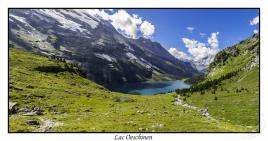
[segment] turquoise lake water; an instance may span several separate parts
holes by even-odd
[[[184,80],[178,80],[174,81],[170,81],[154,82],[146,82],[128,83],[116,83],[107,85],[106,88],[107,88],[113,91],[125,93],[130,94],[147,95],[160,94],[165,93],[176,90],[177,89],[189,88],[190,86],[190,85],[185,83]]]

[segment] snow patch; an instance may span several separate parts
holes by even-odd
[[[24,25],[24,26],[28,27],[32,30],[34,31],[36,29],[30,25],[27,21],[26,18],[11,14],[8,16],[13,17],[8,19],[13,22],[15,21],[11,18],[13,18],[17,20],[18,21]],[[19,24],[18,26],[22,29],[22,28]],[[30,29],[26,30],[29,32],[28,30]]]
[[[91,28],[95,29],[96,28],[97,28],[99,23],[96,21],[92,19],[92,18],[85,14],[86,13],[85,10],[81,9],[77,9],[73,10],[75,12],[64,10],[61,11],[61,12],[70,16],[81,21],[86,23],[91,26]]]
[[[62,46],[61,45],[59,50],[61,51],[72,52],[66,48]]]
[[[102,59],[106,60],[110,62],[116,62],[116,59],[115,58],[110,56],[106,54],[95,53],[95,56]]]
[[[138,58],[136,56],[129,52],[127,54],[126,52],[126,56],[130,59],[132,59],[136,60]]]
[[[96,45],[103,46],[105,46],[105,39],[101,38],[100,39],[96,41]]]
[[[67,19],[64,15],[59,12],[55,11],[57,10],[47,9],[38,9],[40,10],[36,10],[36,12],[43,15],[48,16],[56,20],[60,23],[62,28],[68,29],[74,31],[87,32],[87,30],[83,28],[81,28],[81,25],[71,20]]]
[[[25,18],[23,17],[18,16],[10,14],[10,17],[12,17],[20,22],[25,24],[28,25],[28,23],[27,23]]]

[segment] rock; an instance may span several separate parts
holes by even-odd
[[[135,126],[137,124],[132,121],[128,121],[130,122],[127,122],[127,125]]]
[[[146,129],[145,128],[141,128],[141,127],[137,129],[140,131],[145,131]]]
[[[40,119],[40,128],[35,131],[36,132],[48,132],[53,128],[59,126],[63,126],[64,124],[60,122],[55,121],[51,119]]]
[[[38,115],[43,115],[44,110],[40,108],[35,107],[34,110],[34,112]]]
[[[35,111],[37,115],[43,115],[43,111]]]
[[[35,87],[31,85],[27,85],[26,88],[29,88],[33,89]]]
[[[15,107],[19,104],[16,102],[9,102],[9,114],[15,114],[17,112],[17,108]]]
[[[152,128],[162,128],[166,125],[159,123],[161,124],[157,123],[154,125],[152,125]]]
[[[22,115],[25,116],[32,116],[39,115],[43,115],[44,110],[43,110],[40,108],[33,108],[35,109],[31,111],[24,114]]]
[[[24,116],[33,116],[37,115],[36,111],[30,111],[32,112],[28,112],[24,114],[22,115]]]
[[[27,120],[26,123],[30,125],[40,125],[39,121],[35,120]]]
[[[137,113],[144,114],[145,113],[149,113],[146,111],[142,111],[138,110]]]
[[[14,87],[14,90],[20,91],[24,91],[23,90],[22,88]]]
[[[236,48],[235,48],[231,51],[231,55],[235,57],[239,55],[239,50]]]
[[[33,110],[29,108],[20,108],[16,111],[21,112],[31,112]]]
[[[135,102],[137,100],[126,97],[119,97],[121,98],[117,98],[116,101],[117,102]]]

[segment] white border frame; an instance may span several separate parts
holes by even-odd
[[[266,127],[268,120],[268,110],[267,112],[268,104],[268,87],[265,86],[268,78],[267,74],[268,72],[268,40],[264,40],[268,35],[268,27],[261,26],[264,25],[268,26],[268,4],[263,0],[92,0],[88,1],[84,0],[77,0],[73,1],[69,0],[47,0],[43,1],[31,0],[0,0],[0,36],[0,72],[0,85],[0,116],[1,123],[0,128],[0,141],[19,141],[23,140],[32,141],[48,141],[46,140],[57,141],[73,141],[77,140],[82,141],[93,141],[104,140],[113,141],[116,133],[99,133],[95,134],[91,133],[63,133],[65,134],[58,133],[46,134],[42,133],[26,134],[16,134],[8,133],[8,115],[7,111],[8,87],[8,68],[7,64],[8,60],[8,46],[8,36],[7,38],[8,31],[7,27],[8,21],[7,22],[8,7],[12,8],[35,7],[51,7],[49,8],[58,7],[96,7],[94,8],[103,7],[112,7],[123,8],[127,7],[136,8],[155,7],[160,8],[261,8],[261,23],[260,27],[261,31],[261,62],[261,85],[260,83],[261,91],[261,133],[254,134],[226,133],[175,133],[147,134],[153,136],[153,141],[167,141],[180,140],[195,141],[193,140],[220,141],[232,140],[241,141],[259,141],[268,140],[268,131]],[[126,135],[129,133],[119,133],[119,135]]]

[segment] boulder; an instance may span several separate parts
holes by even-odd
[[[33,110],[29,108],[20,108],[16,111],[19,112],[31,112]]]
[[[142,131],[146,131],[146,129],[141,127],[137,130]]]
[[[117,98],[116,101],[117,102],[135,102],[136,100],[131,98],[125,97],[119,97],[121,98]]]
[[[28,112],[24,114],[22,115],[24,116],[34,116],[38,114],[34,111],[30,111],[32,112]]]
[[[26,123],[30,125],[40,125],[39,121],[35,120],[27,120]]]
[[[9,102],[9,114],[13,114],[17,112],[17,108],[15,107],[19,104],[16,102]]]
[[[34,108],[34,109],[29,112],[28,112],[22,115],[25,116],[32,116],[39,115],[43,115],[44,110],[43,110],[40,108]]]

